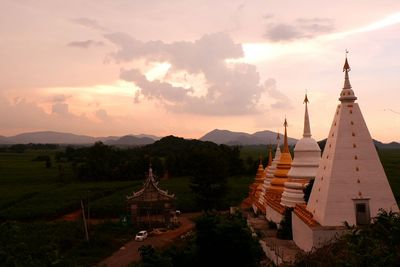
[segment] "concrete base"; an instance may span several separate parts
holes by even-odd
[[[310,226],[305,223],[292,211],[292,220],[293,240],[298,247],[304,251],[308,252],[313,250],[322,246],[331,240],[349,231],[348,229],[343,226],[331,227],[325,227],[320,225]]]
[[[275,210],[269,206],[267,204],[266,211],[266,218],[268,221],[272,221],[277,224],[280,224],[283,218],[283,214],[280,213]]]

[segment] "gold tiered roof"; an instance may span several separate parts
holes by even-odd
[[[287,175],[291,167],[292,159],[289,149],[287,137],[287,121],[285,117],[284,128],[285,126],[284,146],[280,159],[277,164],[277,168],[274,173],[274,177],[271,181],[271,185],[266,194],[266,207],[268,206],[276,211],[281,214],[283,214],[286,208],[280,204],[283,191],[284,191],[284,184],[288,179]]]
[[[281,193],[283,192],[284,188],[284,184],[287,180],[288,176],[287,175],[291,167],[292,159],[289,149],[288,143],[287,132],[287,121],[285,117],[284,127],[285,127],[284,143],[284,147],[282,152],[281,153],[281,157],[277,165],[277,168],[274,174],[275,177],[272,179],[271,184],[271,188],[269,188],[273,191],[277,191]]]
[[[259,165],[257,171],[255,179],[255,181],[250,185],[249,189],[249,194],[247,198],[242,202],[242,207],[244,208],[248,208],[252,206],[255,202],[258,202],[258,198],[256,198],[256,193],[259,189],[259,185],[262,185],[264,181],[265,176],[264,175],[264,168],[262,162],[262,158],[260,154],[260,156]]]

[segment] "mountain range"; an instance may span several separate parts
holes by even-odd
[[[0,144],[24,144],[31,143],[54,144],[72,144],[76,145],[91,144],[100,141],[106,144],[113,145],[144,145],[154,143],[154,141],[158,140],[161,138],[153,135],[147,135],[143,134],[137,135],[128,135],[120,137],[116,136],[100,137],[95,137],[84,135],[78,135],[70,133],[65,133],[49,131],[42,131],[40,132],[34,132],[24,133],[13,136],[8,137],[0,136]]]
[[[8,137],[0,136],[0,144],[24,144],[31,143],[54,144],[90,145],[98,141],[102,142],[109,145],[124,146],[146,145],[153,143],[161,138],[157,136],[144,134],[119,136],[98,137],[94,137],[86,135],[78,135],[70,133],[65,133],[50,131],[42,131],[40,132],[34,132],[24,133]],[[210,141],[218,144],[237,145],[244,145],[275,144],[277,133],[269,130],[256,132],[252,134],[241,132],[236,132],[225,130],[214,129],[200,138],[201,141]],[[396,142],[385,144],[379,141],[374,140],[375,145],[379,148],[400,148],[400,143]],[[288,141],[289,145],[295,145],[297,139],[288,137]],[[281,133],[281,144],[283,144],[283,137]]]
[[[204,141],[211,141],[218,144],[237,145],[247,145],[270,144],[276,144],[277,133],[269,130],[256,132],[252,134],[247,133],[243,132],[231,132],[233,131],[215,129],[201,137],[199,140]],[[288,137],[288,141],[289,145],[294,145],[298,140],[293,138]],[[281,144],[283,144],[283,136],[281,133]]]

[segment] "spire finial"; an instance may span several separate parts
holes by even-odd
[[[345,63],[343,67],[343,72],[346,72],[346,75],[351,69],[348,62],[347,55],[349,52],[346,48],[345,53]],[[350,87],[351,89],[351,86]]]
[[[303,137],[311,137],[311,132],[309,119],[308,110],[308,105],[307,105],[309,102],[307,95],[307,93],[306,93],[304,102],[303,102],[305,105],[305,113],[304,122]]]
[[[309,104],[308,95],[307,97],[307,92],[306,92],[304,101],[302,102],[305,103],[307,105],[308,102]]]
[[[272,164],[272,149],[270,144],[269,147],[269,152],[268,161],[268,165],[266,166],[271,166]]]
[[[349,76],[349,71],[351,71],[350,64],[349,66],[347,55],[349,51],[346,48],[345,53],[346,57],[345,58],[345,62],[343,68],[343,72],[345,72],[344,86],[343,87],[339,100],[342,102],[354,102],[357,98],[356,96],[355,98],[354,92],[350,83]]]
[[[287,120],[285,115],[284,127],[285,127],[284,141],[284,145],[283,152],[286,153],[284,152],[288,153],[289,151],[288,144],[287,129],[288,125]]]

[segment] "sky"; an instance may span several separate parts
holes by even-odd
[[[0,0],[0,135],[8,136],[24,132],[49,130],[96,136],[119,136],[129,134],[177,135],[187,138],[199,138],[213,129],[224,129],[251,133],[264,130],[283,131],[283,121],[287,117],[289,137],[302,138],[304,112],[304,94],[308,93],[311,130],[314,138],[319,140],[327,137],[344,80],[343,67],[346,48],[351,69],[350,80],[372,137],[384,142],[400,141],[400,0],[317,1],[313,0],[298,1],[174,0],[167,1],[155,0],[142,1],[136,0]]]

